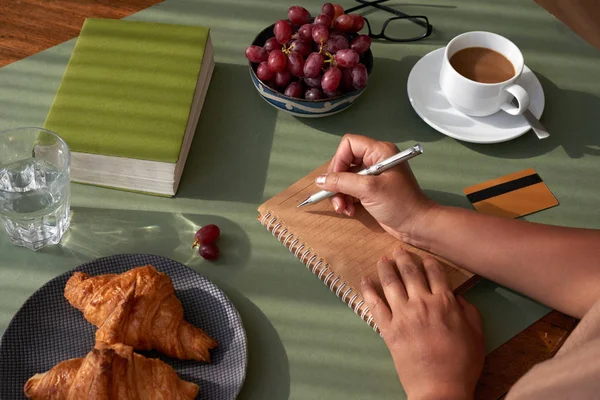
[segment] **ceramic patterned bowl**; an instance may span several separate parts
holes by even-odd
[[[259,94],[266,102],[278,109],[299,117],[314,118],[323,117],[335,114],[344,110],[350,106],[363,93],[366,88],[346,93],[340,96],[318,100],[309,100],[296,98],[285,95],[271,88],[258,78],[255,72],[257,64],[249,62],[249,70],[252,81]],[[251,45],[263,46],[268,39],[274,36],[273,30],[274,23],[258,34]],[[370,76],[373,66],[373,58],[371,48],[360,56],[360,62],[364,64]]]

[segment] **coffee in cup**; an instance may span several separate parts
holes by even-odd
[[[479,47],[469,47],[458,51],[450,57],[450,64],[461,75],[471,80],[482,83],[499,83],[511,79],[515,74],[515,70],[513,65],[508,59],[498,52],[489,48]]]
[[[447,99],[453,107],[467,115],[476,116],[485,116],[493,114],[501,110],[513,115],[522,114],[529,106],[529,97],[525,89],[515,83],[520,76],[524,66],[523,56],[517,47],[509,40],[499,35],[488,32],[467,32],[452,39],[446,47],[440,73],[440,86]],[[510,101],[513,96],[518,100],[518,107],[511,105]]]

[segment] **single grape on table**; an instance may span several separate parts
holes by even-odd
[[[220,230],[218,226],[213,224],[209,224],[204,226],[198,230],[195,234],[195,240],[191,248],[199,247],[199,254],[204,258],[208,260],[215,260],[219,257],[220,251],[215,243],[220,235]]]
[[[206,244],[215,242],[219,238],[220,234],[220,229],[217,225],[213,224],[209,224],[204,226],[198,230],[195,234],[195,245],[200,244]]]
[[[273,37],[268,38],[263,46],[251,45],[245,51],[246,58],[250,61],[257,77],[267,86],[290,97],[317,100],[335,97],[366,87],[368,80],[368,73],[363,60],[364,55],[370,48],[371,40],[368,36],[358,33],[364,28],[365,18],[358,14],[345,14],[342,6],[334,3],[324,3],[314,18],[307,9],[299,5],[289,7],[286,19],[279,20],[273,26]]]
[[[207,260],[211,261],[215,260],[219,258],[220,254],[219,248],[213,243],[209,243],[211,244],[207,244],[200,246],[199,251],[200,256]]]

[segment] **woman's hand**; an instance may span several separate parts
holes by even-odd
[[[483,367],[485,349],[480,316],[475,307],[461,297],[455,297],[450,287],[442,265],[432,257],[426,257],[422,263],[416,262],[410,254],[403,250],[396,250],[393,261],[382,259],[377,266],[386,301],[379,296],[368,278],[362,280],[362,293],[390,351],[400,380],[410,400],[424,399],[447,400],[473,399],[475,386]]]
[[[351,171],[371,166],[395,154],[399,151],[395,144],[377,141],[363,136],[347,134],[343,138],[329,167],[328,173],[317,178],[316,183],[321,189],[342,193],[330,198],[335,211],[351,216],[355,213],[354,199],[358,199],[366,209],[386,231],[401,240],[423,248],[428,248],[426,231],[420,228],[425,226],[424,219],[434,207],[435,203],[427,198],[419,186],[408,164],[404,163],[377,176],[361,176]]]

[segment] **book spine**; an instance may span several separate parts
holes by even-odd
[[[298,237],[288,230],[280,220],[270,211],[259,217],[261,224],[275,237],[316,276],[339,298],[345,303],[372,328],[379,333],[379,329],[375,323],[367,305],[358,290],[353,287],[340,276],[334,273],[324,259],[320,257]]]

